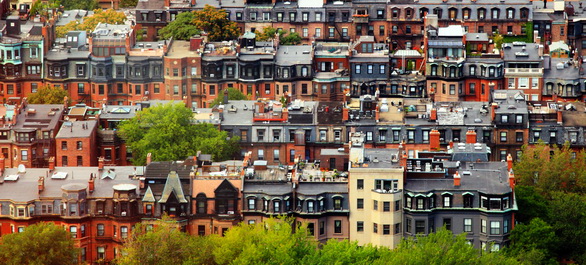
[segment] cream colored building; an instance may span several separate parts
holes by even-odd
[[[403,179],[404,171],[400,164],[399,149],[370,149],[364,148],[363,137],[360,133],[354,133],[351,137],[349,176],[350,228],[350,240],[357,240],[359,245],[372,244],[380,246],[396,247],[401,241],[403,229],[402,219],[403,201]]]

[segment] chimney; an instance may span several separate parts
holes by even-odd
[[[68,98],[66,95],[63,100],[64,110],[65,112],[69,106],[68,105]]]
[[[432,108],[430,116],[430,121],[436,121],[437,119],[437,110],[436,108]]]
[[[51,171],[55,170],[55,157],[53,156],[49,158],[49,170]]]
[[[493,121],[495,120],[496,116],[496,109],[498,108],[498,104],[494,102],[493,104],[492,102],[491,109],[492,107],[491,117]]]
[[[466,143],[471,144],[476,143],[477,141],[477,134],[475,130],[468,130],[466,133]]]
[[[144,177],[140,177],[139,180],[139,187],[140,189],[144,189],[145,187],[145,179]]]
[[[564,124],[563,123],[563,117],[562,112],[563,111],[559,110],[557,112],[557,123],[560,125]]]
[[[152,161],[152,154],[150,153],[148,153],[146,159],[146,165],[149,165]]]
[[[228,104],[229,98],[228,93],[228,89],[225,89],[223,93],[223,103],[224,105]]]
[[[164,0],[164,3],[165,7],[170,7],[170,0]]]
[[[452,149],[454,148],[454,142],[450,140],[449,142],[449,146],[451,150]]]
[[[89,192],[92,193],[95,189],[94,177],[92,173],[88,182],[88,184]]]
[[[507,170],[510,171],[512,170],[513,166],[513,159],[511,154],[509,153],[506,158],[507,164]]]
[[[343,111],[343,116],[342,120],[344,121],[348,121],[349,119],[349,109],[344,107],[342,111]]]
[[[41,193],[44,189],[44,177],[42,176],[40,176],[38,180],[38,193]]]
[[[434,129],[430,133],[429,140],[430,138],[430,150],[435,151],[439,150],[440,148],[440,135],[439,131]]]
[[[104,157],[99,157],[98,160],[98,168],[99,170],[103,170],[104,168]]]
[[[2,155],[0,155],[0,172],[3,172],[5,168],[5,161],[6,163],[4,156]]]
[[[287,108],[283,108],[282,113],[282,118],[284,122],[287,122],[288,121],[288,117],[289,115],[288,110]]]
[[[197,35],[190,38],[190,51],[195,51],[201,48],[201,46],[203,39],[201,36]]]
[[[508,176],[510,188],[514,190],[515,184],[515,178],[513,170],[509,170]]]
[[[191,0],[191,6],[195,6],[196,4],[196,0]]]
[[[378,104],[376,107],[375,114],[375,118],[376,122],[378,122],[380,118],[380,112]]]
[[[460,176],[458,171],[456,171],[453,176],[454,181],[454,185],[455,187],[459,187],[461,184],[461,176]]]

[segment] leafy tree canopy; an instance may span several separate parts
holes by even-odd
[[[239,149],[239,137],[230,138],[226,131],[221,131],[211,124],[192,124],[192,112],[182,103],[169,103],[148,108],[139,112],[131,119],[122,122],[119,127],[120,133],[132,151],[135,165],[145,164],[147,154],[151,152],[153,161],[168,161],[185,159],[188,155],[195,155],[198,150],[211,155],[215,161],[230,159]]]
[[[74,247],[74,243],[69,232],[65,230],[60,226],[55,225],[52,223],[39,223],[26,227],[25,232],[3,235],[2,240],[2,244],[0,244],[0,263],[12,265],[22,264],[41,265],[57,265],[76,264],[78,249]]]
[[[231,100],[245,100],[249,98],[245,95],[239,90],[235,88],[230,87],[226,90],[228,90],[228,99]],[[218,97],[211,102],[210,106],[213,107],[219,105],[223,103],[224,94],[222,93],[217,96]]]
[[[257,41],[269,41],[274,40],[278,33],[279,39],[279,43],[282,45],[297,45],[301,43],[302,38],[297,32],[289,33],[283,30],[278,30],[272,27],[268,26],[269,27],[264,27],[262,31],[255,31]]]
[[[99,8],[99,4],[97,0],[82,1],[76,0],[60,0],[60,5],[66,10],[78,9],[87,10],[92,10],[97,9]]]
[[[548,224],[540,218],[535,218],[527,224],[520,223],[512,230],[510,238],[512,243],[505,250],[509,255],[523,258],[522,261],[531,261],[531,264],[554,263],[552,249],[559,243],[557,240],[554,229]]]
[[[298,32],[294,32],[293,33],[283,34],[280,38],[280,44],[283,45],[296,45],[300,44],[302,39]]]
[[[94,30],[99,23],[105,23],[119,25],[124,24],[126,20],[126,16],[121,12],[116,11],[112,9],[103,10],[101,9],[94,10],[94,15],[85,18],[82,23],[78,24],[78,21],[72,21],[65,25],[56,28],[56,33],[57,37],[64,37],[67,32],[75,30],[84,30],[89,33]]]
[[[52,87],[47,85],[39,88],[37,92],[29,95],[27,99],[28,103],[33,104],[61,104],[64,102],[64,98],[68,96],[68,93],[63,89],[59,87]]]
[[[171,38],[179,40],[189,40],[192,36],[200,34],[200,29],[192,22],[195,20],[195,16],[194,12],[182,12],[176,16],[176,19],[160,30],[159,34],[162,39],[169,39]]]

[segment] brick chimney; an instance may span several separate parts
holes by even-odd
[[[201,48],[201,46],[203,39],[201,36],[197,35],[190,38],[190,51],[195,51]]]
[[[440,133],[439,131],[434,129],[434,130],[431,131],[429,137],[430,141],[429,142],[430,146],[430,150],[435,151],[439,150],[440,148]]]
[[[289,115],[288,110],[287,108],[283,108],[282,111],[282,120],[283,118],[284,122],[287,122],[288,120]]]
[[[104,168],[104,157],[99,157],[98,160],[98,168],[99,170],[103,170]]]
[[[491,108],[492,109],[491,116],[492,120],[494,121],[496,117],[496,109],[498,108],[498,104],[496,103],[492,103]]]
[[[466,133],[466,143],[471,144],[476,143],[477,141],[477,134],[475,130],[468,130]]]
[[[146,157],[146,165],[149,165],[152,161],[152,154],[150,153],[148,153]]]
[[[513,189],[514,191],[515,183],[515,178],[513,170],[509,170],[508,176],[509,184],[512,190]]]
[[[6,161],[3,155],[0,155],[0,172],[3,172],[5,168],[5,163]]]
[[[436,108],[432,108],[430,116],[430,121],[436,121],[437,119],[437,110]]]
[[[92,193],[95,189],[94,177],[92,173],[88,182],[88,184],[89,192]]]
[[[513,166],[513,159],[511,154],[509,153],[506,158],[507,164],[507,170],[510,171],[512,170]]]
[[[375,119],[377,123],[380,119],[380,112],[378,104],[376,107],[375,114]]]
[[[558,110],[557,113],[557,123],[560,125],[564,124],[563,123],[563,114],[561,110]]]
[[[55,170],[55,157],[53,156],[54,157],[50,157],[49,160],[49,170],[51,171]]]
[[[453,176],[454,181],[454,185],[455,187],[459,187],[461,184],[461,176],[460,176],[458,171],[456,171]]]
[[[38,180],[38,193],[41,193],[44,189],[45,185],[44,184],[44,177],[42,176],[40,176]]]
[[[343,115],[342,120],[344,121],[348,121],[349,119],[349,109],[344,107],[342,111],[343,113]]]

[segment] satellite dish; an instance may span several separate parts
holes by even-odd
[[[21,164],[16,168],[18,169],[18,173],[25,173],[26,171],[26,167],[22,164]]]

